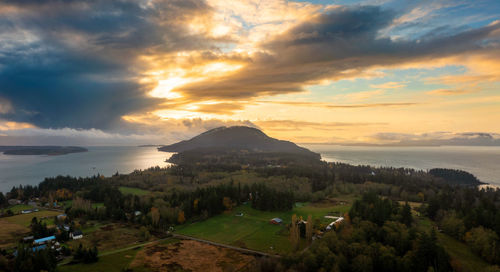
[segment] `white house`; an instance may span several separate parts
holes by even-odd
[[[70,239],[71,237],[74,241],[75,240],[83,238],[83,234],[82,231],[78,230],[76,231],[75,231],[71,233],[70,234]]]
[[[333,226],[336,226],[344,221],[344,217],[339,217],[339,218],[329,224],[326,228],[326,230],[331,230],[335,227]]]

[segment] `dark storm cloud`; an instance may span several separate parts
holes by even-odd
[[[122,115],[157,105],[160,101],[147,97],[146,93],[152,86],[138,81],[147,65],[137,59],[142,55],[160,55],[178,51],[211,48],[212,41],[199,34],[195,35],[188,31],[186,22],[195,17],[209,16],[211,9],[202,1],[192,0],[148,1],[1,1],[0,6],[0,99],[8,101],[12,109],[8,112],[0,112],[0,117],[10,120],[28,122],[40,127],[47,128],[69,127],[76,128],[108,128],[118,121]]]
[[[397,16],[394,12],[371,6],[358,6],[354,7],[340,7],[326,14],[318,15],[261,45],[262,53],[256,54],[249,65],[230,76],[208,81],[202,81],[181,87],[177,90],[189,96],[208,98],[243,98],[303,91],[303,85],[316,84],[321,80],[328,79],[333,80],[357,76],[367,69],[376,66],[393,66],[416,61],[422,61],[491,48],[497,46],[493,41],[498,39],[499,23],[475,29],[466,30],[453,34],[441,32],[422,36],[418,39],[410,40],[393,40],[388,37],[380,37],[380,33],[389,26]]]

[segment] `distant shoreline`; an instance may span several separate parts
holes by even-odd
[[[88,152],[88,149],[82,147],[72,146],[0,146],[0,151],[5,155],[44,155],[55,156],[64,155],[72,153]]]

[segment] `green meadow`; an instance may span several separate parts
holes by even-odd
[[[128,194],[136,195],[141,196],[146,195],[152,193],[149,191],[137,188],[131,187],[120,186],[119,189],[121,193],[125,195]]]
[[[307,221],[308,214],[312,216],[313,220],[318,219],[323,223],[330,223],[333,219],[324,218],[325,215],[332,215],[337,216],[346,212],[350,209],[351,203],[345,203],[342,205],[315,204],[305,203],[297,203],[293,210],[282,212],[273,212],[261,211],[251,208],[250,204],[246,204],[236,207],[231,211],[208,219],[204,221],[188,224],[178,227],[177,233],[208,240],[225,244],[276,254],[286,253],[290,251],[289,233],[287,226],[291,221],[293,213]],[[282,225],[275,225],[270,223],[270,219],[277,217],[283,220]],[[237,216],[237,214],[242,212],[243,216]]]

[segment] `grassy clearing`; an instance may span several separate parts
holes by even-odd
[[[12,223],[4,219],[0,219],[0,248],[3,248],[12,246],[21,238],[27,234],[28,234],[29,230],[27,227],[22,226],[18,224]]]
[[[126,195],[127,194],[137,195],[140,196],[147,195],[151,193],[150,191],[144,190],[137,188],[121,186],[119,189],[121,193]]]
[[[208,219],[204,221],[180,226],[177,231],[178,233],[222,243],[266,252],[279,254],[290,252],[289,232],[286,226],[290,223],[292,215],[296,214],[306,219],[308,215],[312,215],[313,219],[319,218],[323,223],[329,223],[333,219],[325,219],[324,215],[336,215],[343,214],[349,210],[351,203],[347,203],[340,205],[336,201],[337,205],[329,205],[326,203],[315,204],[303,203],[298,203],[293,210],[284,212],[268,212],[252,209],[249,204],[238,206],[231,211]],[[269,220],[275,217],[283,219],[283,225],[274,225],[269,223]],[[234,214],[243,213],[241,217]]]
[[[145,246],[136,256],[130,267],[134,272],[139,271],[234,271],[249,271],[249,267],[254,263],[256,257],[240,253],[234,250],[222,248],[191,240],[182,240],[184,241],[165,243],[164,244],[156,243]]]
[[[65,272],[95,271],[98,272],[118,272],[123,271],[129,267],[129,265],[135,257],[135,255],[140,251],[140,247],[136,249],[132,249],[100,257],[98,262],[91,264],[82,264],[66,265],[58,267],[58,271]]]
[[[61,212],[45,210],[40,210],[39,212],[35,212],[28,214],[21,214],[13,216],[3,218],[3,220],[26,227],[30,225],[33,217],[37,217],[39,219],[45,218],[47,219],[43,220],[47,225],[52,225],[54,224],[53,217],[59,214],[61,214]]]
[[[12,206],[6,209],[6,210],[10,210],[9,209],[15,214],[19,213],[23,210],[29,210],[34,209],[34,207],[30,205],[20,204],[18,205]]]
[[[462,267],[462,271],[483,271],[490,265],[473,253],[470,249],[465,243],[461,242],[446,234],[438,232],[437,235],[439,244],[443,246],[450,256],[453,262],[458,263]],[[417,219],[418,229],[421,231],[425,231],[429,232],[434,225],[434,224],[429,218],[423,217],[418,217]]]
[[[67,243],[70,248],[77,248],[80,243],[85,247],[92,247],[97,246],[100,253],[104,253],[108,251],[114,250],[141,243],[145,241],[140,237],[139,230],[126,225],[116,224],[109,224],[102,226],[94,226],[87,230],[83,229],[84,238],[77,240],[71,240]],[[156,239],[153,236],[151,240]]]

